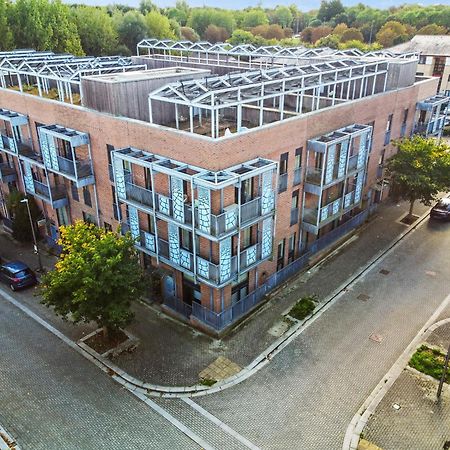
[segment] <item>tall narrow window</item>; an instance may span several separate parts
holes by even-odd
[[[285,238],[278,243],[277,252],[277,271],[283,268],[284,266],[285,246]]]
[[[294,172],[294,183],[293,181],[294,186],[300,184],[301,182],[301,175],[302,157],[303,147],[301,147],[295,150]]]
[[[279,182],[278,191],[279,193],[283,192],[287,190],[287,181],[288,173],[287,175],[288,165],[288,159],[289,153],[287,152],[282,154],[281,154],[280,158],[279,169]]]
[[[83,189],[83,196],[84,202],[87,206],[92,207],[92,203],[90,191],[88,186],[84,186]]]
[[[297,223],[298,221],[299,213],[298,209],[299,205],[299,190],[297,190],[292,193],[291,206],[291,213],[290,224],[291,226]]]

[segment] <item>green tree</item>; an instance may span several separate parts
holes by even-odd
[[[264,25],[269,23],[267,15],[262,9],[258,8],[254,8],[246,11],[244,13],[241,21],[240,26],[244,28],[250,28],[255,27],[259,25]]]
[[[70,11],[68,6],[63,4],[58,0],[51,1],[45,0],[17,0],[11,9],[9,18],[14,39],[15,46],[21,48],[32,48],[38,50],[53,50],[57,52],[71,52],[77,54],[83,54],[76,28],[70,18]]]
[[[0,37],[1,35],[0,44],[0,51],[5,51],[13,49],[14,43],[13,34],[9,22],[9,16],[12,10],[12,6],[9,0],[0,0]]]
[[[32,242],[33,239],[30,221],[28,211],[26,204],[20,201],[27,197],[22,193],[18,191],[12,191],[7,198],[7,207],[12,219],[12,227],[13,237],[20,242]],[[36,235],[37,233],[36,222],[41,215],[41,213],[35,202],[34,197],[30,197],[28,198],[30,210],[35,227]]]
[[[389,21],[384,24],[376,35],[376,40],[384,47],[390,47],[397,44],[404,42],[408,40],[410,35],[409,36],[408,28],[403,24],[399,22],[395,21]]]
[[[293,16],[291,11],[288,7],[284,6],[277,6],[275,9],[274,13],[275,23],[279,24],[282,28],[286,28],[291,26],[293,20]]]
[[[349,28],[343,32],[341,36],[341,42],[354,41],[364,41],[364,38],[362,34],[358,29],[354,28]]]
[[[209,25],[213,25],[225,28],[231,36],[231,34],[236,27],[236,22],[231,11],[209,8],[198,8],[192,10],[187,25],[195,30],[199,35],[203,37],[206,29]]]
[[[154,11],[158,11],[158,9],[156,5],[150,0],[141,0],[139,4],[139,10],[143,15],[147,15],[149,12]]]
[[[200,40],[200,38],[198,34],[192,28],[188,27],[181,27],[180,30],[181,37],[186,40],[188,40],[192,42],[196,42]]]
[[[56,314],[67,320],[69,319],[75,323],[95,321],[104,331],[106,335],[126,326],[131,322],[133,315],[130,309],[132,300],[139,299],[145,291],[145,286],[143,274],[131,234],[119,237],[116,233],[79,221],[72,225],[60,228],[60,238],[59,243],[62,247],[62,251],[54,269],[44,276],[42,282],[42,303],[49,307],[53,307]]]
[[[168,19],[173,19],[177,21],[182,27],[186,26],[189,16],[190,10],[189,6],[185,0],[177,0],[175,8],[169,8],[167,12]]]
[[[146,37],[147,33],[147,25],[143,15],[137,10],[127,12],[123,15],[119,15],[115,16],[116,27],[120,43],[124,44],[133,54],[136,50],[136,44]]]
[[[332,0],[328,1],[324,0],[321,3],[319,10],[317,14],[317,18],[323,22],[327,22],[333,19],[337,15],[346,12],[340,0]]]
[[[212,43],[223,42],[225,42],[230,36],[227,30],[223,27],[219,27],[211,24],[207,27],[205,31],[204,36],[206,40]]]
[[[438,143],[435,139],[427,139],[417,135],[409,139],[405,139],[396,143],[399,152],[389,159],[386,166],[391,178],[391,183],[394,196],[401,198],[410,202],[409,216],[412,215],[415,201],[418,200],[429,206],[436,198],[439,192],[450,190],[450,148],[446,145],[442,143]]]
[[[227,40],[227,42],[233,45],[244,44],[251,44],[255,42],[255,37],[251,32],[240,29],[236,29],[233,33],[231,37]]]
[[[165,16],[154,9],[145,16],[145,21],[147,26],[148,36],[159,39],[174,39],[176,38],[175,34],[172,30],[170,20]]]
[[[335,49],[339,49],[340,38],[338,35],[334,34],[330,34],[326,36],[321,38],[315,42],[315,46],[318,47],[327,47]]]
[[[112,54],[116,49],[118,45],[118,36],[113,23],[113,20],[103,8],[95,8],[87,6],[76,7],[73,13],[74,20],[76,24],[84,52],[88,55],[98,56]],[[116,14],[122,14],[117,11]]]
[[[417,31],[417,34],[422,35],[446,35],[448,30],[444,27],[433,23],[425,26],[421,28]]]

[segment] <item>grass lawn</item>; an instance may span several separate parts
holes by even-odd
[[[412,357],[409,363],[409,366],[417,370],[438,380],[440,380],[443,372],[443,368],[445,359],[445,354],[435,349],[430,348],[425,345],[420,346]],[[447,372],[446,382],[449,383],[450,381],[450,374]]]

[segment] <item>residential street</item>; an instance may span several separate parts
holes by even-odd
[[[122,388],[88,361],[20,311],[2,299],[0,305],[0,422],[17,440],[23,450],[89,450],[105,449],[109,450],[164,449],[191,449],[200,448],[168,422]]]
[[[283,449],[341,449],[346,429],[355,413],[405,348],[449,293],[450,259],[450,224],[426,222],[374,267],[266,366],[246,381],[221,393],[193,398],[194,402],[233,429],[225,432],[181,399],[159,399],[154,401],[217,450],[240,448]],[[145,404],[132,396],[90,363],[2,298],[0,302],[0,341],[2,346],[0,373],[0,405],[0,423],[16,437],[23,450],[75,449],[79,450],[140,448],[179,449],[197,448],[193,442]],[[29,293],[13,294],[17,298],[31,298]],[[448,307],[439,317],[449,317],[450,311]]]
[[[450,274],[450,225],[426,223],[413,233],[391,254],[373,269],[335,304],[284,350],[267,366],[247,381],[222,393],[195,399],[199,404],[260,447],[266,449],[300,448],[310,450],[341,449],[347,426],[355,413],[388,370],[450,291],[448,281]],[[373,333],[380,336],[380,344],[368,338]],[[357,299],[361,293],[371,297],[364,301]],[[387,275],[379,274],[381,268],[390,271]],[[450,311],[448,307],[441,317],[449,316]]]

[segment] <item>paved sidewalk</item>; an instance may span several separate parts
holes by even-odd
[[[436,400],[438,381],[426,376],[421,375],[415,371],[407,368],[394,383],[380,403],[364,429],[362,434],[364,438],[385,450],[438,450],[450,448],[450,386],[445,383],[440,402]],[[448,323],[436,329],[428,338],[426,342],[432,345],[437,345],[446,351],[450,343],[450,324]]]
[[[408,205],[404,203],[398,204],[388,203],[380,206],[376,216],[356,234],[354,238],[319,266],[294,278],[252,317],[232,333],[220,341],[204,335],[164,315],[155,308],[138,303],[133,306],[137,319],[128,329],[142,342],[133,353],[126,353],[114,359],[114,363],[132,376],[145,382],[168,386],[190,386],[199,382],[199,374],[219,357],[224,357],[241,367],[245,367],[272,343],[278,338],[268,331],[282,319],[282,314],[300,298],[305,295],[316,294],[321,301],[328,297],[343,283],[409,228],[398,221],[408,210]],[[95,329],[95,324],[74,326],[55,317],[52,311],[39,304],[39,299],[30,294],[18,293],[19,300],[73,340],[77,340]],[[30,264],[34,269],[37,264],[36,255],[31,253],[28,246],[19,246],[6,235],[0,233],[0,255],[6,259],[19,258]],[[56,259],[50,255],[43,254],[44,265],[50,269]],[[421,216],[428,208],[422,205],[417,205],[415,213]]]

